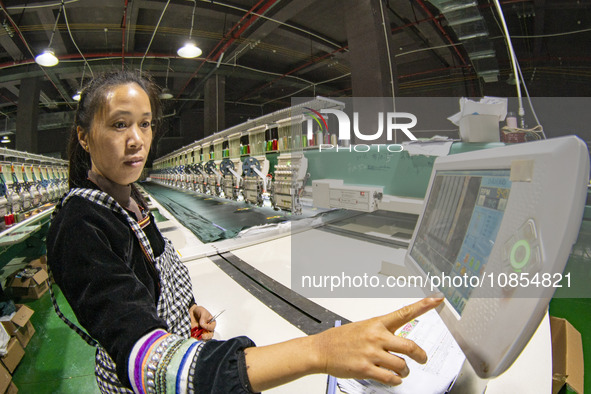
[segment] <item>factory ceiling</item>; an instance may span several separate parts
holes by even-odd
[[[164,1],[143,0],[1,0],[0,59],[0,109],[6,127],[15,120],[23,78],[41,77],[40,115],[54,114],[56,124],[69,121],[68,115],[77,103],[71,98],[91,76],[104,70],[124,67],[141,70],[152,75],[161,87],[170,89],[176,113],[203,105],[205,80],[215,75],[225,76],[225,100],[227,108],[252,107],[263,113],[288,106],[292,96],[355,96],[352,86],[354,52],[349,47],[350,37],[364,29],[348,11],[357,0],[175,0]],[[372,3],[389,37],[391,60],[396,82],[395,94],[399,96],[451,96],[514,95],[514,78],[500,26],[501,22],[492,0],[386,0]],[[501,4],[530,93],[540,96],[591,96],[591,0],[504,0]],[[202,56],[192,59],[181,58],[176,51],[190,36],[203,51]],[[40,67],[34,57],[43,52],[50,42],[60,64],[53,67]]]

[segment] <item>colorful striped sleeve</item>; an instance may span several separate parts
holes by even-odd
[[[189,393],[194,392],[193,379],[190,379],[191,369],[195,370],[195,364],[199,353],[205,342],[193,338],[185,339],[177,335],[168,333],[160,328],[145,335],[135,344],[129,357],[128,366],[129,379],[134,392],[143,394],[160,393]]]
[[[238,337],[223,341],[210,340],[206,342],[192,338],[186,339],[161,329],[156,329],[145,335],[136,342],[130,354],[127,365],[129,380],[134,393],[146,394],[159,393],[192,394],[196,392],[212,392],[253,393],[247,376],[244,352],[244,348],[256,346],[248,337]]]

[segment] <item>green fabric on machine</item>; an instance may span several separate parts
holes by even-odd
[[[234,237],[241,231],[248,228],[261,225],[284,222],[296,218],[289,213],[282,211],[276,211],[271,208],[261,208],[242,202],[232,201],[201,194],[188,190],[182,190],[170,188],[149,182],[145,182],[141,185],[149,193],[167,210],[176,217],[179,221],[199,238],[202,242],[207,243]]]

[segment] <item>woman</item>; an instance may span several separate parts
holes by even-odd
[[[391,335],[396,328],[440,303],[441,299],[426,299],[391,314],[329,330],[322,333],[264,347],[256,347],[250,339],[243,337],[222,341],[211,340],[215,326],[208,311],[195,303],[187,269],[179,260],[171,243],[160,234],[144,201],[133,185],[143,170],[157,122],[161,115],[156,86],[149,80],[129,71],[119,71],[98,76],[84,89],[77,110],[69,147],[70,163],[69,183],[70,189],[57,206],[47,238],[48,262],[54,278],[88,335],[70,323],[88,342],[97,347],[95,376],[101,392],[257,392],[312,373],[325,373],[342,377],[371,378],[394,386],[409,373],[405,360],[389,352],[405,354],[419,362],[426,362],[426,353],[411,341]],[[202,341],[190,337],[191,327],[205,328]]]

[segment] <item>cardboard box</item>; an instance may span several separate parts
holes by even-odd
[[[565,319],[550,316],[551,333],[552,341],[553,369],[553,375],[552,390],[553,394],[558,393],[562,387],[566,384],[577,393],[582,394],[584,389],[584,367],[583,352],[581,334]]]
[[[18,393],[18,389],[14,382],[12,381],[9,386],[5,393],[6,394],[14,394]]]
[[[12,380],[12,377],[6,368],[0,363],[0,393],[2,393],[6,392],[10,385]]]
[[[9,342],[7,349],[7,354],[1,358],[2,363],[11,374],[12,374],[22,359],[25,353],[25,351],[16,338],[12,337]]]
[[[2,324],[9,335],[17,338],[23,348],[25,349],[35,331],[30,319],[34,312],[33,310],[26,306],[16,304],[18,309],[10,321],[3,321]]]
[[[34,267],[40,267],[47,271],[47,259],[46,255],[42,255],[37,259],[31,261],[28,265]]]
[[[14,297],[18,297],[28,299],[39,299],[48,289],[48,276],[47,271],[39,267],[26,266],[26,267],[15,272],[8,276],[6,283],[6,290]]]
[[[40,258],[33,260],[27,264],[32,267],[39,267],[43,269],[47,272],[49,272],[47,266],[47,259],[46,255],[42,255]],[[52,284],[54,284],[53,278],[50,278],[51,285]]]

